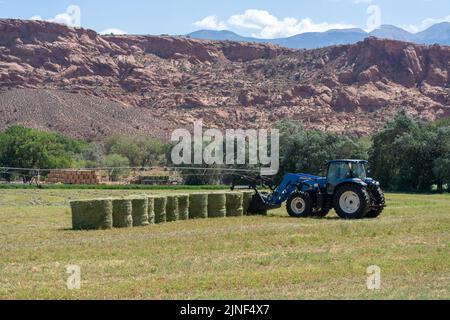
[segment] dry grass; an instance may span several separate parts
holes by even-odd
[[[248,217],[183,221],[130,229],[117,229],[105,231],[72,231],[68,201],[72,199],[133,194],[133,191],[107,190],[0,190],[0,299],[138,298],[149,299],[203,298],[250,299],[256,298],[277,299],[355,298],[370,299],[404,298],[409,299],[426,298],[450,299],[450,196],[388,194],[388,208],[383,216],[378,220],[346,221],[336,219],[334,215],[325,220],[288,218],[283,208],[269,213],[268,217]],[[382,288],[378,292],[366,289],[366,267],[376,264],[382,269]],[[71,264],[81,266],[81,289],[73,291],[66,289],[67,276],[65,266]]]

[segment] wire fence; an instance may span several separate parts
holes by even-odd
[[[256,175],[260,173],[260,169],[254,168],[207,167],[198,166],[180,167],[163,166],[146,166],[142,167],[106,167],[84,168],[29,168],[7,167],[0,167],[0,182],[4,184],[9,183],[38,184],[112,184],[182,184],[189,177],[206,178],[218,181],[225,177],[229,177],[247,175]]]

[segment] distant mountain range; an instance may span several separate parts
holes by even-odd
[[[226,30],[221,31],[205,30],[200,30],[186,35],[192,38],[214,40],[223,40],[247,42],[270,43],[294,49],[314,49],[334,45],[353,44],[363,40],[368,37],[373,37],[411,42],[430,45],[433,44],[450,45],[450,22],[443,22],[432,26],[424,31],[417,33],[411,33],[401,28],[391,25],[383,25],[369,33],[360,28],[349,29],[331,30],[324,32],[316,32],[304,33],[285,38],[271,39],[263,39],[241,36],[233,32]]]

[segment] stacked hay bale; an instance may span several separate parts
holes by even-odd
[[[148,197],[144,196],[132,196],[127,198],[130,199],[132,203],[132,212],[133,226],[136,227],[141,226],[145,226],[149,225],[148,208]]]
[[[179,217],[178,208],[178,197],[174,195],[175,196],[167,196],[166,215],[166,220],[167,222],[171,222],[178,221]]]
[[[231,192],[226,194],[226,216],[229,217],[234,217],[243,216],[243,194],[239,192]]]
[[[252,201],[253,197],[255,194],[255,192],[253,191],[243,191],[243,210],[245,215],[249,215],[250,214],[248,211],[250,204]]]
[[[112,199],[95,199],[97,200],[81,201],[71,201],[70,204],[72,212],[72,224],[74,230],[88,230],[111,229],[113,225],[112,218],[113,207],[112,203]]]
[[[101,177],[98,172],[92,170],[72,171],[68,170],[62,171],[58,171],[54,170],[49,172],[46,181],[48,183],[56,183],[79,184],[99,184],[101,181]]]
[[[166,216],[166,212],[167,198],[162,196],[156,196],[152,199],[154,199],[154,207],[155,219],[155,223],[158,224],[164,223],[167,221]]]
[[[180,220],[197,219],[203,218],[234,217],[243,216],[244,214],[255,214],[247,211],[254,195],[254,191],[244,191],[246,192],[209,193],[194,193],[189,195],[185,194],[165,196],[133,196],[124,198],[110,199],[101,199],[71,202],[73,228],[79,230],[122,228],[144,226]],[[267,214],[267,211],[258,213],[259,214]]]
[[[112,215],[113,227],[118,228],[128,228],[133,227],[132,208],[132,201],[129,199],[122,198],[120,199],[113,199],[112,202],[113,210]]]
[[[204,193],[194,193],[189,195],[189,218],[192,219],[204,219],[208,217],[208,194]]]
[[[154,196],[148,196],[148,220],[149,224],[155,224],[155,218],[154,201]]]
[[[178,206],[179,220],[188,220],[189,218],[189,195],[185,194],[179,194],[181,195],[177,195],[178,199]]]
[[[212,193],[208,195],[208,217],[211,218],[215,218],[226,217],[227,210],[226,205],[226,194],[224,193]]]

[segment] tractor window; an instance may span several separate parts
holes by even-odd
[[[353,171],[353,176],[354,178],[358,178],[362,180],[364,180],[368,177],[367,176],[364,164],[362,163],[357,163],[352,165]]]
[[[349,163],[343,162],[338,162],[336,163],[331,163],[329,167],[327,179],[327,181],[330,185],[335,186],[345,179],[351,178],[351,172],[350,168]]]

